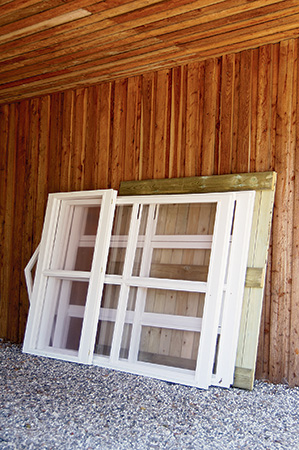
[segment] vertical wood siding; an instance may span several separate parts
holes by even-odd
[[[278,172],[278,179],[268,271],[257,366],[257,376],[276,382],[287,380],[291,385],[299,383],[299,160],[297,148],[299,143],[299,107],[298,40],[290,40],[279,43],[165,70],[95,86],[55,94],[0,107],[0,336],[18,342],[23,338],[28,307],[23,270],[40,239],[47,196],[49,192],[118,187],[121,180],[131,180],[274,170]]]

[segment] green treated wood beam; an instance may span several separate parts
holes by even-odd
[[[254,369],[250,369],[239,367],[235,367],[234,380],[234,386],[242,389],[251,390],[253,389],[255,371]]]
[[[274,190],[276,179],[276,172],[259,172],[257,173],[249,173],[221,175],[195,177],[177,178],[134,181],[125,181],[120,183],[119,195],[146,195],[169,194],[204,193],[222,192],[248,190]]]
[[[245,285],[248,288],[262,288],[264,287],[265,277],[265,268],[260,268],[248,267],[246,272],[246,276]]]

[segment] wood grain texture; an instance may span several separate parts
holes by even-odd
[[[289,324],[291,312],[292,262],[291,253],[292,245],[293,215],[289,212],[293,210],[294,200],[294,159],[295,153],[292,142],[293,110],[293,104],[292,100],[293,90],[294,63],[295,41],[289,41],[281,44],[279,53],[277,109],[276,114],[276,132],[275,165],[280,177],[280,181],[277,186],[276,201],[274,212],[273,231],[273,236],[271,292],[271,304],[273,325],[271,326],[270,335],[271,344],[270,351],[270,377],[275,381],[283,379],[288,370],[289,362],[289,349],[290,329]]]
[[[144,180],[137,182],[124,181],[120,184],[119,195],[138,195],[138,193],[143,195],[152,194],[196,193],[219,192],[254,190],[273,190],[275,185],[275,177],[273,172],[257,173],[230,174],[215,176],[188,177],[182,178],[162,179]]]
[[[264,290],[264,283],[260,282],[260,287],[256,285],[251,287],[245,284],[243,304],[239,335],[238,348],[236,362],[236,367],[240,369],[249,369],[255,373],[258,346],[259,330],[261,320],[262,306],[262,302]],[[255,201],[248,259],[248,267],[257,269],[258,273],[262,268],[262,273],[266,271],[268,250],[273,210],[273,206],[275,191],[267,190],[256,191]],[[246,388],[253,389],[253,381],[250,377]]]
[[[16,169],[18,158],[18,147],[17,142],[19,118],[19,108],[11,104],[9,112],[9,130],[7,152],[7,177],[5,218],[4,239],[4,257],[6,262],[4,279],[2,284],[3,286],[3,298],[9,300],[1,304],[6,307],[4,308],[6,322],[4,325],[6,329],[6,332],[10,339],[18,334],[18,324],[15,323],[15,328],[11,330],[9,319],[10,321],[11,278],[14,265],[13,255],[14,253],[14,234],[13,232],[14,224],[17,219],[16,214],[16,210],[14,207],[16,192],[16,182],[17,176]],[[16,290],[14,295],[20,296]]]
[[[233,141],[232,164],[232,171],[238,173],[249,172],[250,138],[251,116],[251,88],[252,84],[251,80],[252,60],[253,51],[245,51],[240,54],[240,59],[238,60],[237,71],[235,75],[236,79],[236,87],[239,91],[239,95],[235,97],[234,121],[235,127],[235,138]]]
[[[93,167],[94,171],[96,168],[95,185],[99,188],[104,188],[111,187],[111,183],[109,173],[109,167],[111,166],[110,159],[111,137],[113,124],[112,119],[112,104],[114,93],[114,87],[112,83],[99,86],[99,100],[100,104],[99,109],[99,115],[94,122],[97,132],[96,157]]]
[[[188,65],[187,80],[186,103],[186,138],[185,161],[185,176],[191,177],[200,171],[201,161],[202,127],[203,113],[203,98],[204,100],[203,91],[204,83],[205,63],[196,64],[198,63],[193,63]]]
[[[146,180],[167,177],[173,178],[235,173],[242,168],[244,172],[276,171],[278,176],[269,263],[266,282],[256,376],[276,381],[288,380],[289,384],[298,384],[298,283],[297,268],[299,255],[297,251],[298,185],[298,162],[295,148],[298,141],[298,43],[295,38],[278,43],[265,45],[256,44],[256,49],[222,55],[198,62],[193,59],[180,66],[174,60],[168,69],[152,71],[147,68],[135,76],[43,96],[36,100],[26,100],[1,106],[0,139],[1,152],[0,159],[1,178],[0,207],[0,252],[4,259],[0,269],[1,279],[0,324],[1,336],[16,341],[21,341],[28,306],[22,270],[39,241],[47,196],[49,192],[112,187],[118,189],[121,181]]]
[[[293,0],[219,0],[215,1],[203,0],[139,0],[118,2],[114,1],[76,0],[63,2],[58,0],[34,1],[1,2],[0,9],[0,71],[1,75],[0,102],[5,103],[70,89],[75,89],[96,83],[114,81],[125,76],[137,76],[157,70],[169,70],[180,65],[254,48],[298,36],[299,5]],[[246,98],[245,74],[247,70],[246,55],[243,54],[240,74],[241,92]],[[242,144],[246,145],[246,133]],[[239,163],[244,164],[247,160],[244,154],[245,160]]]
[[[18,132],[16,137],[17,147],[18,148],[14,182],[15,186],[14,208],[15,214],[12,229],[12,235],[13,245],[11,259],[12,270],[10,270],[9,289],[10,300],[8,306],[8,327],[11,331],[11,336],[12,340],[20,340],[20,311],[25,292],[24,287],[25,284],[22,272],[22,259],[24,236],[24,212],[25,208],[24,187],[26,194],[28,187],[26,184],[26,168],[28,160],[27,152],[29,145],[29,100],[21,103],[19,107],[19,115]]]
[[[232,129],[234,121],[233,106],[234,102],[235,84],[234,85],[235,77],[235,55],[224,55],[222,59],[221,83],[220,90],[221,94],[220,107],[220,135],[218,153],[219,153],[218,160],[218,173],[221,174],[230,173],[232,169],[231,167],[232,161],[232,144],[233,134]]]
[[[298,293],[299,285],[298,268],[299,260],[299,229],[298,225],[299,217],[299,158],[298,151],[295,151],[294,170],[294,188],[293,231],[292,254],[292,281],[290,325],[290,358],[287,378],[291,385],[298,384],[297,377],[299,370],[299,298]],[[299,90],[299,77],[298,79],[299,70],[298,63],[299,65],[298,52],[295,67],[294,88],[297,94],[296,99],[296,117],[298,117],[299,111],[299,104],[298,100]],[[298,149],[299,139],[299,124],[297,119],[295,123],[296,131],[293,142]]]
[[[8,168],[9,170],[8,160],[9,152],[8,147],[9,125],[9,118],[11,117],[9,113],[9,106],[5,105],[0,108],[0,132],[1,136],[0,145],[0,232],[2,238],[0,242],[0,281],[1,279],[0,288],[0,299],[4,299],[7,295],[5,291],[5,284],[4,280],[7,279],[7,272],[11,269],[3,262],[7,262],[7,244],[3,238],[5,235],[8,240],[7,225],[8,215],[6,209],[8,188]],[[7,320],[8,302],[0,301],[0,332],[3,336],[7,334]],[[12,205],[8,203],[8,208]]]
[[[264,287],[265,279],[265,269],[263,268],[249,267],[247,269],[246,275],[245,286],[249,288],[262,288]]]

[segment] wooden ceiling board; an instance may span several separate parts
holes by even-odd
[[[128,29],[124,31],[116,26],[111,22],[107,23],[100,31],[92,32],[77,39],[73,34],[69,39],[66,32],[61,38],[61,42],[55,39],[55,44],[41,40],[39,43],[41,48],[37,48],[38,43],[34,42],[30,44],[25,41],[26,47],[23,51],[23,55],[11,60],[9,65],[11,69],[17,69],[18,65],[15,65],[15,59],[19,62],[19,66],[31,65],[33,60],[38,63],[51,58],[51,60],[64,54],[68,54],[71,58],[75,57],[78,58],[78,52],[83,50],[87,47],[94,47],[115,41],[115,45],[112,52],[110,47],[111,54],[115,54],[117,50],[117,43],[122,43],[127,36],[131,36],[132,42],[142,41],[156,36],[164,41],[174,39],[181,36],[186,39],[206,30],[215,33],[215,28],[223,26],[227,21],[232,22],[231,27],[234,28],[235,17],[230,17],[227,15],[237,13],[236,8],[228,8],[218,14],[223,22],[215,21],[215,14],[212,16],[206,15],[198,19],[185,20],[181,25],[178,31],[177,22],[163,28],[154,29],[148,32],[135,33],[135,29],[128,33]],[[14,47],[12,52],[2,50],[3,57],[5,58],[2,64],[6,67],[6,59],[20,53],[19,49]],[[280,7],[277,14],[282,14],[280,1]],[[244,14],[243,12],[240,22],[244,20]],[[257,16],[256,20],[264,20]],[[234,0],[226,3],[236,3]],[[60,43],[64,41],[63,49]],[[239,25],[246,27],[246,23]],[[45,55],[42,59],[39,55]],[[299,6],[296,6],[297,12]],[[86,30],[87,26],[82,28]],[[183,17],[183,14],[178,17]]]
[[[63,0],[54,0],[48,1],[46,0],[42,2],[39,0],[30,0],[32,1],[22,2],[22,7],[16,10],[15,2],[11,2],[5,5],[1,6],[0,27],[7,25],[34,15],[55,7],[59,6],[63,4]]]
[[[103,44],[109,44],[109,54],[113,55],[118,52],[117,43],[124,45],[124,39],[127,39],[127,46],[131,43],[140,41],[139,47],[144,47],[153,43],[152,37],[160,34],[159,39],[165,41],[169,41],[180,36],[184,40],[197,36],[197,33],[193,31],[195,20],[190,21],[185,21],[183,25],[189,28],[171,32],[172,29],[177,30],[177,24],[157,30],[152,30],[149,34],[145,33],[138,34],[128,33],[127,31],[115,30],[116,27],[111,27],[112,34],[107,33],[109,30],[97,32],[89,35],[92,40],[86,41],[82,38],[65,41],[65,47],[61,49],[61,45],[57,44],[50,47],[45,47],[41,49],[27,53],[21,57],[10,59],[9,69],[15,71],[19,67],[23,67],[34,64],[39,64],[44,61],[48,62],[51,57],[51,65],[56,61],[54,59],[66,54],[69,59],[78,58],[84,56],[89,52],[91,47],[96,47],[101,46],[101,51],[103,51]],[[201,26],[203,31],[207,30],[211,33],[215,33],[215,28],[223,25],[218,22],[214,25],[214,21],[209,21],[204,24],[203,20]],[[0,65],[4,71],[7,71],[6,59]],[[112,51],[110,43],[114,40],[115,43]],[[15,48],[14,53],[19,52]],[[231,22],[235,19],[231,17]],[[26,50],[30,50],[27,45]],[[52,50],[50,56],[49,49]],[[86,50],[87,44],[89,50]],[[82,54],[78,55],[81,50]],[[230,26],[234,27],[234,23]],[[197,25],[197,29],[201,27]],[[69,41],[69,46],[66,45]],[[66,61],[61,60],[61,63]]]
[[[194,14],[191,14],[191,19],[184,21],[179,30],[175,29],[175,26],[166,28],[166,34],[159,37],[164,40],[173,40],[174,42],[178,42],[177,38],[188,40],[195,37],[195,38],[199,39],[202,33],[209,31],[215,35],[233,30],[237,31],[241,28],[248,28],[250,21],[250,25],[257,23],[265,23],[265,15],[269,14],[270,7],[262,7],[257,10],[254,17],[252,17],[252,12],[249,8],[245,11],[242,5],[236,6],[236,2],[233,0],[230,3],[234,5],[233,7],[227,8],[223,11],[217,13],[213,12],[212,7],[210,14],[206,14],[203,16],[194,18]],[[299,9],[299,5],[293,6],[293,1],[288,2],[280,2],[276,4],[275,12],[271,12],[271,19],[287,16],[298,13]],[[238,22],[238,29],[236,30],[235,22]],[[290,5],[286,7],[286,3],[290,3]],[[175,31],[170,31],[172,27]]]
[[[117,18],[130,10],[136,13],[136,2],[130,2],[129,5],[123,4],[110,10],[96,14],[86,20],[82,20],[75,24],[70,24],[63,26],[58,26],[50,31],[41,33],[37,36],[34,36],[16,44],[17,45],[23,47],[22,52],[27,52],[29,46],[34,49],[46,47],[51,49],[54,42],[56,45],[64,43],[63,47],[72,47],[74,39],[82,38],[86,44],[92,39],[91,35],[97,32],[97,37],[101,36],[108,37],[112,34],[120,33],[129,30],[135,31],[136,28],[149,23],[154,23],[161,20],[165,17],[165,13],[148,15],[145,17],[141,17],[134,20],[126,20],[127,23],[120,23],[117,27]],[[188,11],[193,11],[197,8],[199,4],[210,4],[209,0],[192,2],[192,7],[188,6]],[[173,8],[167,12],[168,17],[180,15],[181,9],[176,8],[174,11]],[[142,7],[143,12],[149,10],[143,6],[148,4],[150,0],[138,0],[138,4]],[[5,57],[5,52],[11,48],[15,49],[15,44],[11,43],[11,45],[4,48],[0,48],[1,54],[3,51]],[[161,3],[161,0],[151,0],[151,3]],[[0,27],[0,37],[2,33]],[[24,43],[27,46],[24,48]]]
[[[36,34],[41,31],[55,27],[59,25],[67,23],[90,15],[89,11],[82,9],[77,9],[77,10],[54,17],[49,19],[43,20],[34,24],[27,26],[23,28],[18,28],[4,35],[0,36],[0,43],[10,42],[32,34]]]
[[[2,36],[18,30],[24,29],[38,24],[44,21],[52,19],[68,13],[71,13],[79,9],[84,9],[85,7],[94,3],[94,0],[77,0],[69,3],[65,3],[61,5],[38,13],[34,13],[28,17],[20,20],[16,20],[11,22],[6,25],[2,25],[0,29],[0,35]],[[90,14],[87,15],[92,15],[86,8],[86,12]],[[1,6],[0,11],[1,13]]]
[[[48,54],[44,55],[16,63],[11,62],[11,72],[6,71],[6,64],[0,63],[0,72],[2,72],[2,81],[7,81],[17,79],[23,72],[25,75],[46,73],[55,69],[59,69],[60,64],[64,64],[64,69],[75,65],[78,66],[78,61],[73,58],[80,59],[81,66],[86,62],[100,60],[104,63],[106,57],[118,56],[125,53],[132,49],[137,51],[146,48],[149,53],[156,49],[165,47],[163,36],[163,41],[156,39],[139,40],[137,35],[120,40],[117,50],[111,51],[111,35],[107,44],[107,39],[101,39],[101,41],[96,41],[86,50],[84,44],[81,44],[80,49],[76,49],[76,53],[68,53],[65,49],[52,55],[51,66],[48,63]],[[183,36],[178,37],[177,32],[172,39],[168,37],[168,41],[175,42],[175,45],[185,46],[191,48],[199,44],[204,51],[204,39],[212,36],[212,42],[218,43],[219,37],[214,35],[220,28],[219,24],[213,28],[213,22],[210,25],[206,24],[206,30],[201,33],[193,33],[187,37]],[[220,29],[225,35],[226,39],[231,39],[231,34],[228,33],[235,29],[232,23],[224,26]],[[239,34],[240,38],[248,33],[245,25],[241,33],[241,23],[238,31],[233,31],[234,34]],[[259,30],[264,31],[264,26],[259,27],[255,27],[254,32]],[[292,17],[290,19],[296,28],[297,23],[297,17],[294,22]],[[282,29],[282,19],[278,26]],[[289,21],[286,26],[291,25]],[[259,22],[258,18],[255,22]]]
[[[60,45],[61,48],[69,47],[71,48],[73,44],[73,40],[81,36],[86,45],[88,44],[90,34],[99,30],[100,29],[102,36],[107,36],[106,29],[115,26],[115,22],[109,19],[113,19],[119,15],[131,10],[135,11],[137,6],[142,7],[150,2],[153,3],[161,2],[163,0],[139,0],[132,2],[127,2],[123,1],[121,5],[104,11],[101,7],[101,13],[93,14],[86,20],[82,19],[76,23],[69,23],[62,26],[57,26],[49,30],[44,31],[35,36],[35,35],[24,38],[18,42],[11,42],[4,47],[0,46],[0,59],[6,59],[12,55],[7,52],[11,49],[14,51],[14,55],[19,54],[23,55],[24,54],[31,50],[35,50],[39,48],[46,48],[51,52],[53,45]],[[1,35],[1,26],[0,28],[0,37]]]
[[[155,70],[174,67],[195,60],[200,60],[242,50],[299,36],[299,5],[297,0],[192,0],[101,0],[50,0],[46,1],[18,0],[11,2],[0,2],[0,104],[105,81],[110,81],[123,76],[132,76]]]

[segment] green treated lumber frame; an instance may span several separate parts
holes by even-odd
[[[204,193],[223,192],[247,190],[275,190],[276,177],[273,172],[259,172],[257,173],[250,173],[227,175],[220,175],[196,177],[177,178],[167,179],[159,179],[136,181],[131,181],[121,182],[120,186],[119,195],[127,196],[132,195],[147,195],[170,194]]]
[[[277,173],[272,171],[268,172],[249,173],[195,177],[149,180],[121,182],[118,194],[123,196],[136,195],[178,194],[223,192],[247,190],[255,190],[256,194],[248,260],[239,337],[234,379],[234,386],[246,389],[253,390],[258,343],[267,261],[273,210]]]

